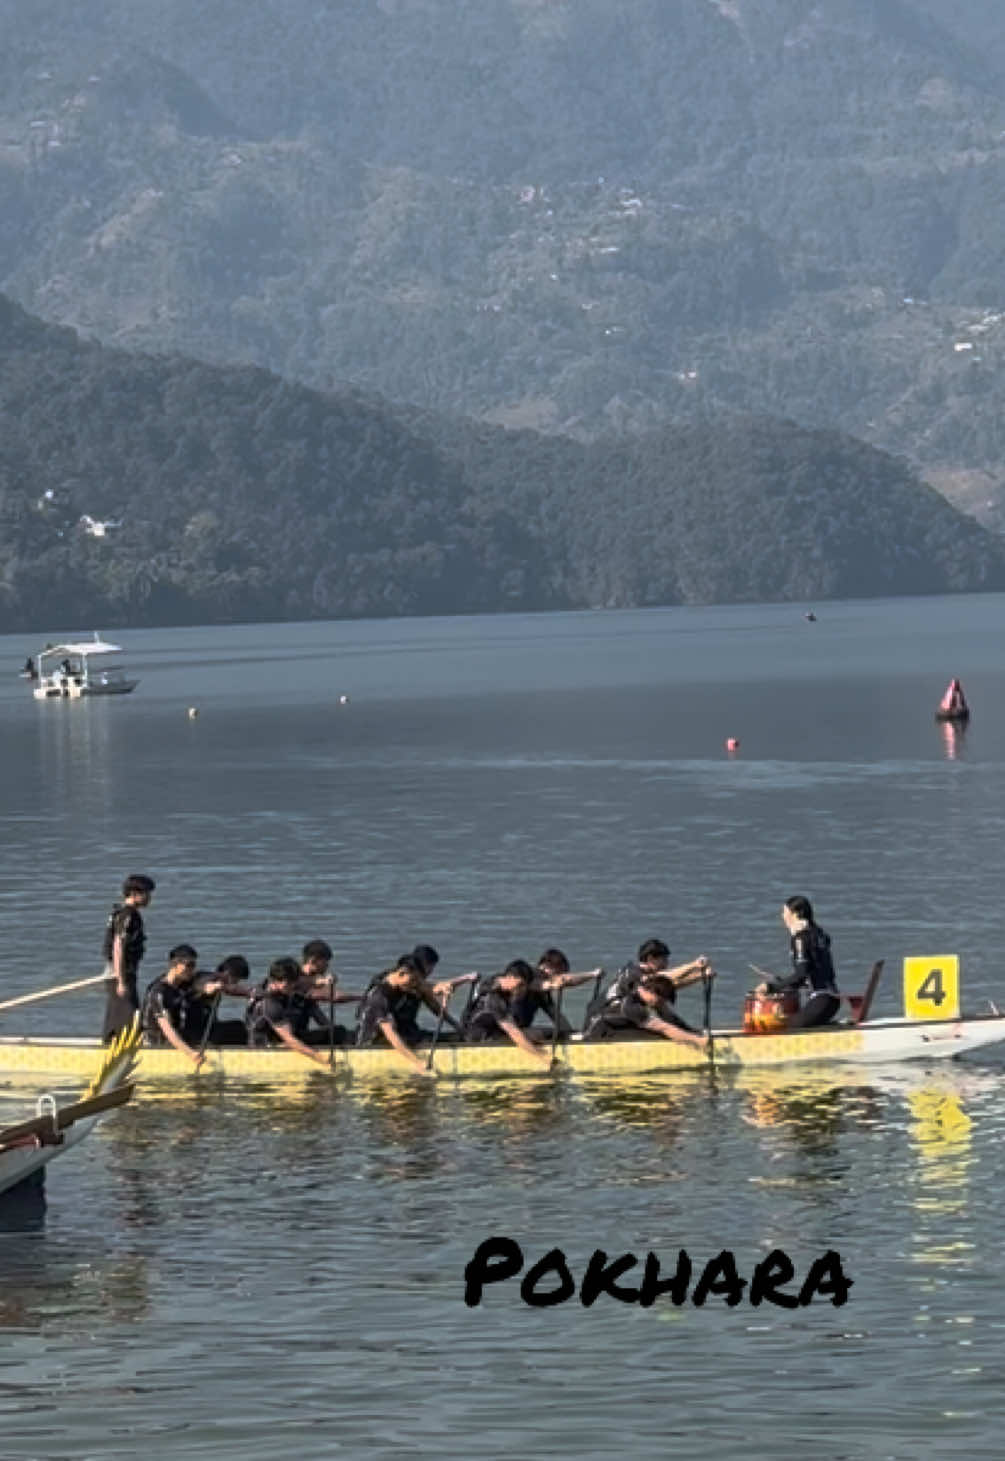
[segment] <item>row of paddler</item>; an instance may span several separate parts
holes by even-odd
[[[147,943],[141,911],[149,905],[156,884],[148,875],[133,874],[123,883],[122,898],[109,915],[103,946],[108,984],[103,1038],[110,1041],[131,1024],[138,1009],[148,1042],[173,1046],[199,1066],[209,1045],[285,1045],[320,1063],[332,1059],[336,1045],[386,1043],[418,1069],[431,1070],[431,1059],[416,1056],[415,1047],[428,1041],[433,1050],[440,1040],[505,1038],[549,1065],[558,1039],[573,1032],[560,1011],[565,989],[594,980],[582,1038],[601,1039],[632,1030],[708,1049],[711,1037],[710,1000],[714,971],[705,955],[671,968],[668,948],[659,938],[643,942],[635,962],[625,965],[602,991],[603,970],[575,975],[561,949],[547,949],[535,968],[519,958],[489,977],[470,974],[435,981],[438,953],[429,945],[419,945],[355,994],[339,989],[331,968],[332,950],[321,938],[304,944],[300,961],[287,957],[274,960],[263,983],[254,985],[244,956],[230,955],[211,973],[199,973],[197,951],[188,943],[172,948],[166,970],[148,986],[140,1007],[137,972]],[[840,1008],[827,934],[817,925],[808,899],[794,896],[784,904],[781,915],[789,934],[793,973],[783,978],[769,977],[754,993],[762,999],[791,997],[802,986],[810,987],[806,1006],[785,1017],[790,1026],[808,1027],[830,1022]],[[704,1034],[690,1027],[675,1011],[677,991],[702,981],[705,992]],[[335,1004],[357,1004],[355,1035],[335,1022]],[[219,1007],[224,997],[245,1000],[243,1019],[219,1019]],[[530,1029],[539,1010],[552,1019],[550,1056],[542,1047],[548,1037]],[[468,1002],[460,1019],[447,1008],[456,989],[468,984]],[[435,1030],[423,1033],[417,1018],[423,1005],[436,1016]]]
[[[601,1039],[632,1029],[706,1048],[709,1036],[692,1029],[675,1011],[676,991],[703,980],[707,990],[715,974],[704,955],[674,968],[669,965],[669,949],[660,939],[648,939],[640,948],[637,960],[623,967],[602,991],[603,969],[574,974],[563,951],[549,947],[534,966],[519,958],[489,977],[472,973],[436,980],[437,953],[430,945],[421,945],[373,978],[362,992],[341,990],[331,968],[332,950],[322,939],[306,943],[299,960],[284,956],[273,961],[262,984],[252,985],[246,959],[230,955],[213,972],[199,971],[197,950],[185,943],[171,950],[167,969],[147,987],[141,1005],[141,1023],[147,1044],[173,1047],[200,1066],[209,1047],[247,1045],[258,1049],[280,1044],[327,1067],[336,1047],[389,1045],[420,1072],[433,1074],[431,1056],[438,1043],[506,1038],[550,1068],[557,1040],[574,1033],[560,1006],[566,989],[587,983],[594,985],[582,1038]],[[335,1022],[335,1004],[357,1004],[355,1031]],[[242,1019],[220,1019],[220,1002],[227,997],[245,1001]],[[456,1016],[448,1009],[454,993],[467,986],[467,1005]],[[423,1029],[417,1020],[423,1005],[437,1017],[434,1029]],[[538,1013],[548,1016],[550,1027],[533,1027]]]

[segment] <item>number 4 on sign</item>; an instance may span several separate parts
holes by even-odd
[[[953,1020],[959,1018],[959,958],[953,954],[928,957],[908,957],[904,959],[904,1009],[906,1018],[913,1020]]]

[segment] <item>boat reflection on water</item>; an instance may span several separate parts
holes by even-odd
[[[938,726],[942,742],[945,759],[952,761],[956,760],[965,749],[966,737],[966,725],[961,723],[945,722],[939,722]]]
[[[907,1130],[918,1158],[911,1201],[916,1217],[912,1261],[938,1269],[969,1266],[975,1257],[975,1247],[970,1238],[970,1174],[974,1159],[972,1144],[974,1122],[966,1109],[967,1089],[965,1081],[951,1084],[932,1081],[929,1085],[906,1095],[911,1119]]]
[[[5,1234],[33,1232],[43,1230],[47,1204],[45,1190],[45,1168],[40,1168],[24,1180],[0,1194],[0,1240]]]

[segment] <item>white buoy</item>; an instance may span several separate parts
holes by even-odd
[[[343,694],[339,696],[338,704],[343,705],[347,705],[349,702],[349,698],[347,694]]]
[[[190,706],[187,713],[190,720],[193,720],[197,718],[199,714],[198,708],[194,706]]]

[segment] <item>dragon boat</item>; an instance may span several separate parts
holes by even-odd
[[[941,1062],[1005,1042],[1005,1016],[991,1002],[986,1013],[959,1015],[959,960],[954,956],[904,959],[904,1015],[872,1018],[870,1012],[883,969],[882,960],[873,966],[863,996],[851,999],[852,1018],[823,1027],[766,1034],[735,1028],[713,1028],[710,1052],[642,1032],[591,1042],[576,1034],[555,1043],[556,1068],[586,1077],[647,1075],[704,1068],[729,1069],[845,1064],[865,1066],[912,1060]],[[135,1051],[137,1073],[146,1084],[210,1081],[279,1085],[324,1077],[329,1073],[314,1061],[287,1048],[207,1047],[204,1064],[197,1073],[187,1056],[171,1048],[142,1046]],[[0,1036],[0,1080],[13,1076],[46,1078],[79,1075],[91,1069],[102,1048],[97,1039]],[[505,1040],[470,1043],[442,1041],[432,1051],[431,1067],[442,1079],[548,1077],[544,1063]],[[331,1053],[330,1072],[355,1082],[415,1079],[416,1070],[391,1048],[336,1046]]]

